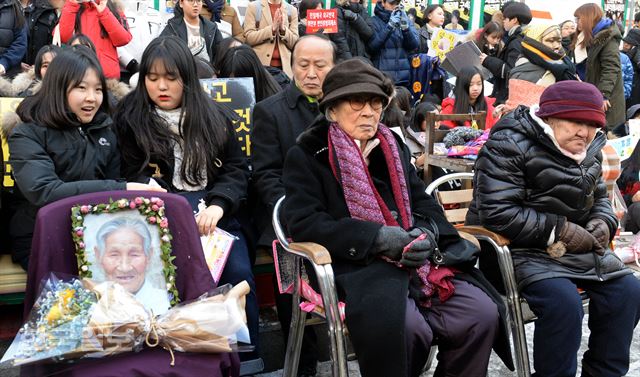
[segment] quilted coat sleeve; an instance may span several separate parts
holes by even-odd
[[[531,248],[546,248],[551,232],[562,227],[567,218],[550,213],[541,212],[524,205],[527,195],[525,161],[525,153],[514,137],[514,132],[503,130],[492,134],[480,152],[475,166],[476,170],[474,196],[481,224],[490,230],[507,237],[515,246],[525,246]]]

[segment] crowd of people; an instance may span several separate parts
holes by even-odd
[[[123,52],[133,39],[122,2],[115,0],[0,0],[0,97],[24,97],[13,115],[4,118],[2,136],[7,141],[14,188],[3,188],[1,210],[9,225],[8,244],[14,260],[27,271],[37,210],[52,202],[79,194],[109,190],[163,191],[184,195],[195,210],[204,203],[194,222],[203,236],[220,227],[237,237],[219,284],[249,282],[246,311],[254,353],[241,356],[246,359],[258,357],[258,305],[252,267],[257,250],[271,250],[275,236],[270,219],[275,202],[285,194],[283,217],[292,240],[322,243],[331,252],[340,299],[346,303],[346,322],[363,376],[419,376],[433,344],[439,345],[436,375],[485,376],[492,348],[512,368],[504,303],[490,267],[475,268],[480,248],[460,235],[422,184],[427,114],[487,113],[483,124],[491,133],[477,156],[473,199],[466,221],[510,238],[520,290],[537,316],[534,338],[534,367],[539,376],[567,376],[576,374],[583,314],[578,288],[586,290],[590,298],[590,346],[582,361],[582,376],[623,376],[628,369],[631,337],[640,317],[640,284],[608,248],[619,226],[603,178],[603,148],[607,139],[629,134],[628,120],[640,118],[640,29],[631,28],[623,39],[621,26],[605,16],[599,4],[587,3],[575,9],[575,20],[556,24],[532,22],[531,10],[522,2],[508,2],[483,28],[468,34],[480,51],[479,64],[461,68],[452,91],[444,75],[417,100],[413,95],[412,59],[429,54],[430,42],[439,29],[459,30],[459,14],[447,14],[441,5],[429,5],[420,14],[402,9],[399,0],[378,0],[370,17],[360,0],[337,0],[338,33],[307,33],[307,12],[324,7],[320,0],[302,0],[296,7],[283,0],[250,1],[242,25],[235,10],[220,0],[178,0],[174,16],[136,59]],[[234,129],[237,114],[206,96],[198,80],[216,77],[252,77],[256,101],[252,116],[250,159],[242,153]],[[624,227],[637,232],[640,227],[640,147],[624,162],[618,183],[629,208]],[[319,353],[313,328],[305,329],[298,376],[315,376]],[[509,90],[520,80],[541,88],[535,103],[520,104]],[[291,297],[276,293],[278,315],[286,336],[291,319]],[[475,122],[440,121],[438,129],[473,128]]]

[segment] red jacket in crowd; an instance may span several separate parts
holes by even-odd
[[[61,40],[64,44],[72,37],[75,32],[75,22],[76,16],[81,7],[85,7],[80,19],[81,29],[81,33],[87,36],[95,44],[98,59],[102,66],[104,73],[107,78],[120,78],[120,68],[118,54],[116,48],[128,44],[132,38],[131,34],[124,25],[120,23],[107,6],[102,13],[98,12],[94,4],[86,3],[77,3],[70,1],[65,2],[59,22],[59,28]],[[102,36],[100,24],[102,25],[107,34],[106,38]],[[124,14],[121,14],[122,22],[127,23]],[[96,4],[108,0],[95,0]]]
[[[487,104],[486,116],[485,129],[489,129],[495,124],[497,120],[493,117],[495,98],[485,96],[485,100]],[[443,100],[441,114],[454,114],[455,98],[448,97]],[[457,126],[456,122],[448,121],[441,121],[440,123],[441,127],[452,128]],[[468,127],[471,125],[469,121],[467,121],[463,124]]]

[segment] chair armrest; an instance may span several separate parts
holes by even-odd
[[[510,244],[510,240],[481,226],[464,226],[457,228],[459,232],[465,232],[475,236],[484,236],[492,239],[499,246],[507,246]]]
[[[316,264],[319,265],[331,264],[332,260],[330,255],[327,249],[321,245],[316,243],[308,242],[294,242],[289,244],[289,249],[295,253],[302,256]]]
[[[479,250],[480,248],[480,244],[477,238],[471,234],[466,232],[462,232],[460,231],[458,232],[460,237],[472,243],[478,247]]]

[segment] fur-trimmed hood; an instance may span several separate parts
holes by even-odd
[[[108,91],[116,102],[118,102],[131,91],[131,87],[127,84],[116,79],[107,79],[106,82]]]
[[[0,131],[3,139],[7,140],[17,125],[21,123],[21,120],[15,111],[10,111],[2,114],[2,119]]]
[[[616,40],[614,41],[619,44],[622,39],[622,36],[616,24],[612,22],[612,24],[605,28],[599,31],[595,34],[590,47],[593,48],[603,44],[607,42],[612,39]]]
[[[20,73],[12,80],[10,80],[5,77],[0,77],[0,97],[19,97],[24,95],[23,93],[33,85],[32,92],[36,92],[40,89],[39,80],[36,79],[34,69],[33,69]],[[37,90],[35,87],[37,84]]]

